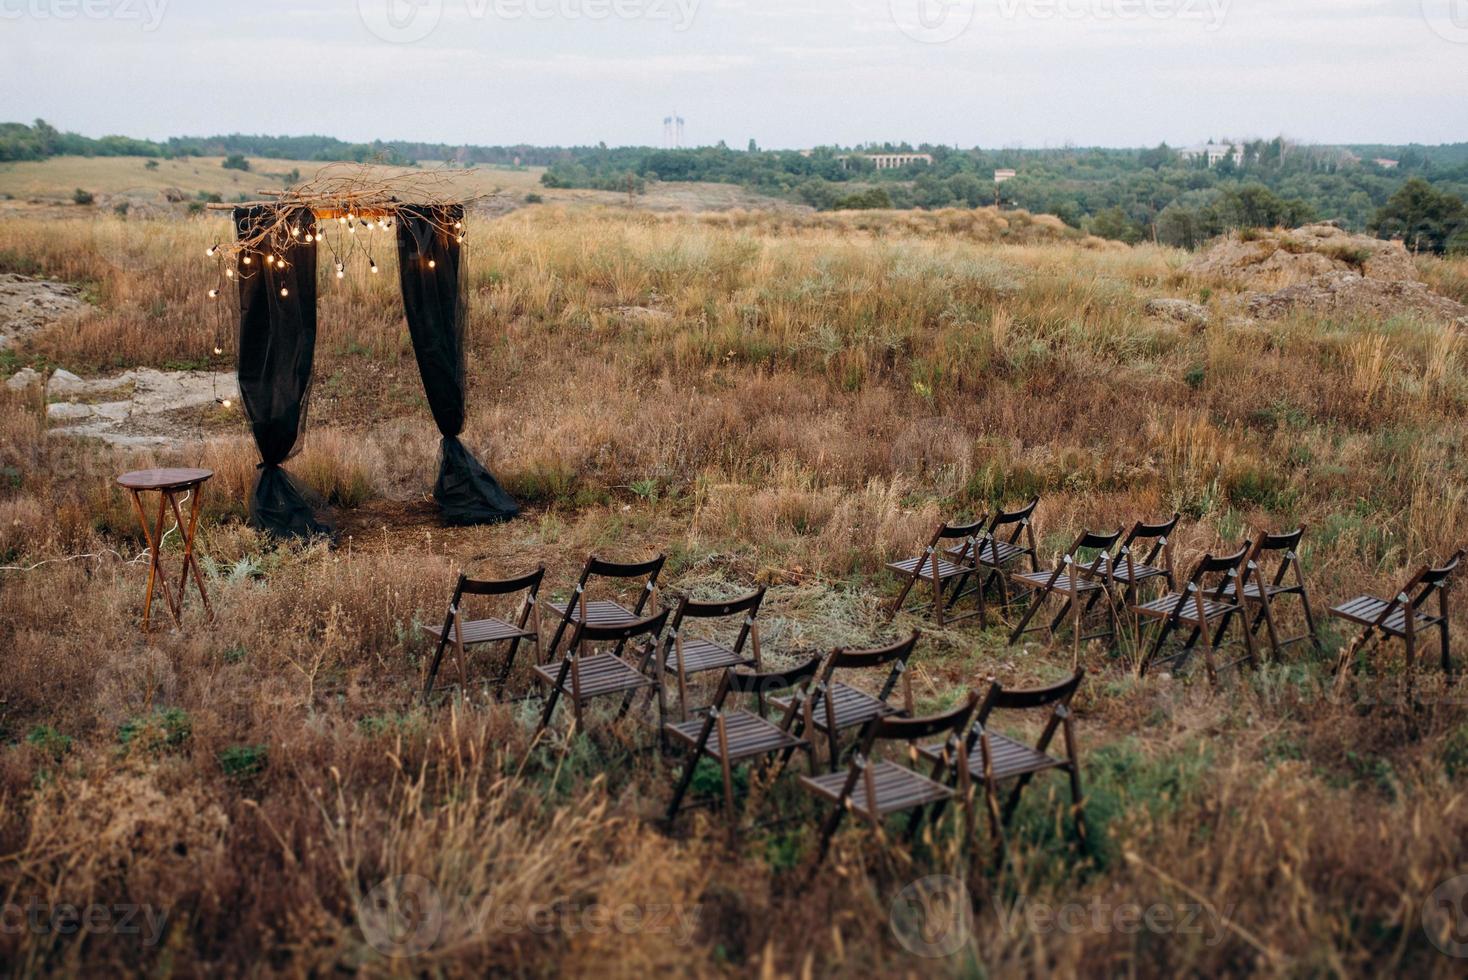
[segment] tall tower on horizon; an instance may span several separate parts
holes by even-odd
[[[665,117],[663,121],[664,137],[664,148],[681,148],[684,143],[685,129],[684,131],[685,122],[684,118],[677,114],[676,110],[670,115]]]

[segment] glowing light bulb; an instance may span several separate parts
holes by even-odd
[[[208,292],[208,297],[212,299],[219,297],[219,289],[210,289]]]
[[[345,224],[348,219],[344,216],[339,216],[337,220],[339,224]]]
[[[370,270],[372,274],[378,274],[379,270],[377,265],[374,260],[370,260]]]
[[[233,269],[226,269],[225,272],[226,278],[232,279],[235,273]]]
[[[217,248],[212,246],[206,250],[206,256],[212,257],[216,254]]]
[[[429,269],[436,268],[436,260],[430,259],[428,262]]]
[[[349,223],[348,230],[350,234],[355,234],[357,229],[355,225],[350,225]]]
[[[247,255],[243,259],[243,264],[248,265],[252,263],[252,257]]]
[[[311,243],[313,240],[313,236],[309,233],[304,236],[304,243]]]
[[[344,265],[341,263],[337,263],[336,268],[336,277],[339,279],[343,279],[345,274],[344,269]]]
[[[216,355],[221,355],[223,352],[222,348],[216,345],[213,349],[213,353]]]
[[[226,409],[231,407],[232,403],[231,399],[222,399],[220,403]]]
[[[288,288],[282,287],[280,290],[280,296],[284,298],[288,296],[289,292]]]
[[[456,221],[454,227],[457,229],[462,229],[463,226],[461,221]]]
[[[301,233],[301,229],[297,226],[292,228],[292,233],[293,237],[300,237]]]
[[[465,238],[462,234],[457,237],[457,242],[461,244],[464,242]]]

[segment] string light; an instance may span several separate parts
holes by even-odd
[[[248,265],[252,263],[252,257],[248,255],[243,257],[243,264]]]
[[[313,240],[313,235],[309,233],[304,236],[304,242],[310,244]]]
[[[343,263],[339,262],[336,265],[336,277],[340,279],[344,278],[345,274]]]
[[[379,269],[374,259],[369,256],[370,270],[372,274],[379,274]]]
[[[217,356],[218,355],[222,355],[223,351],[221,347],[216,345],[213,349],[213,353]]]
[[[232,279],[235,274],[234,269],[225,269],[225,274],[226,278]]]
[[[283,298],[289,296],[289,289],[283,286],[280,290],[280,296]]]
[[[299,226],[292,227],[292,233],[293,237],[300,237],[301,234],[301,230]]]
[[[211,257],[215,257],[217,250],[217,245],[212,246],[206,250],[206,256]]]
[[[230,399],[227,398],[223,399],[219,399],[219,404],[223,407],[227,409],[231,407],[232,403]]]
[[[436,260],[430,258],[428,262],[428,267],[431,269],[436,268]]]
[[[208,294],[209,298],[213,299],[219,296],[219,289],[209,289]]]

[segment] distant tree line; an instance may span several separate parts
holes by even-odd
[[[458,165],[544,166],[544,186],[642,193],[650,182],[704,181],[736,184],[824,209],[976,207],[994,202],[993,170],[1014,168],[1019,175],[1000,186],[1003,204],[1056,215],[1071,226],[1128,243],[1149,240],[1190,248],[1232,228],[1297,224],[1329,218],[1351,229],[1402,237],[1418,249],[1443,251],[1467,249],[1468,143],[1433,146],[1297,146],[1280,139],[1245,142],[1240,159],[1228,158],[1210,167],[1163,144],[1153,148],[963,149],[937,145],[869,144],[850,148],[820,147],[808,152],[760,150],[753,139],[743,151],[720,144],[700,148],[477,146],[388,141],[351,143],[324,136],[232,135],[172,138],[159,142],[110,136],[95,139],[61,131],[38,119],[34,124],[0,123],[0,161],[42,159],[55,155],[172,157],[219,156],[242,162],[246,157],[413,165],[422,160]],[[933,160],[879,171],[865,153],[914,152],[930,154]],[[1395,167],[1376,164],[1377,158],[1397,161]]]

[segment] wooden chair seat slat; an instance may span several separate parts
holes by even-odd
[[[1104,588],[1103,584],[1100,580],[1071,572],[1062,572],[1055,580],[1053,588],[1056,592],[1076,592],[1084,594]],[[1036,588],[1043,588],[1049,585],[1051,577],[1054,573],[1053,569],[1037,572],[1015,573],[1011,579]]]
[[[618,626],[627,625],[637,621],[638,617],[634,612],[617,602],[610,600],[589,600],[579,604],[570,619],[570,623],[585,623],[595,626]],[[565,617],[566,604],[548,603],[548,609],[556,616]]]
[[[1032,553],[1031,549],[1023,545],[990,538],[980,542],[976,551],[977,563],[990,567],[995,567],[1005,564]],[[945,553],[956,558],[962,558],[961,550],[951,549]]]
[[[1337,616],[1365,625],[1372,625],[1389,603],[1377,597],[1367,595],[1355,598],[1331,610]],[[1406,611],[1399,607],[1379,626],[1382,630],[1397,636],[1404,636],[1406,629]],[[1439,616],[1433,616],[1420,610],[1415,610],[1414,625],[1416,630],[1421,631],[1439,624],[1443,619]]]
[[[734,761],[778,751],[805,747],[808,743],[759,715],[741,709],[724,713],[725,728],[728,734],[728,757]],[[667,731],[673,737],[691,746],[696,745],[705,724],[705,719],[699,718],[688,721],[667,725]],[[724,759],[725,749],[716,727],[705,744],[705,752],[716,759]]]
[[[931,581],[933,561],[928,555],[889,563],[885,566],[890,570],[909,575],[915,572],[923,579]],[[972,571],[971,567],[965,567],[938,558],[938,578],[943,580],[959,576]]]
[[[835,727],[838,731],[864,724],[872,719],[900,714],[901,709],[865,692],[840,682],[834,682],[829,685],[835,719]],[[822,694],[817,693],[812,699],[811,710],[814,727],[823,733],[828,733],[827,716]],[[790,698],[773,697],[769,700],[783,711],[789,707]]]
[[[875,812],[869,799],[865,780],[858,779],[850,795],[852,809],[865,816],[882,815],[953,798],[952,789],[925,776],[886,760],[872,763],[872,775],[875,788]],[[848,778],[847,772],[840,771],[817,776],[801,776],[801,782],[812,792],[831,801],[838,801]]]
[[[655,681],[612,653],[584,657],[579,660],[581,698],[584,700],[591,697],[634,690],[655,685]],[[559,663],[535,666],[535,673],[548,683],[554,685],[560,670]],[[572,682],[569,674],[561,686],[561,693],[568,697],[573,696]]]
[[[449,642],[461,642],[466,646],[476,644],[519,638],[534,638],[535,631],[522,629],[502,620],[491,617],[484,619],[458,623],[447,631]],[[437,639],[443,638],[444,630],[438,626],[424,626],[425,632]]]
[[[1001,734],[990,732],[989,739],[992,758],[991,764],[996,781],[1069,765],[1066,760],[1057,758]],[[985,778],[982,748],[976,745],[968,755],[968,766],[974,782],[982,782]],[[941,758],[943,744],[935,744],[922,747],[919,751],[925,759],[936,762]]]
[[[722,669],[735,666],[754,666],[754,659],[711,641],[698,638],[689,638],[682,641],[685,674],[690,674]],[[676,672],[678,665],[676,651],[669,645],[665,652],[664,661],[665,669],[670,672]]]
[[[1161,597],[1133,607],[1135,611],[1144,615],[1160,618],[1171,617],[1178,606],[1181,593],[1169,593]],[[1234,603],[1223,602],[1213,598],[1205,598],[1203,602],[1205,619],[1211,621],[1238,610],[1238,606]],[[1182,608],[1177,615],[1177,621],[1191,625],[1198,625],[1197,602],[1195,596],[1189,595],[1183,602]]]
[[[1166,576],[1167,572],[1160,568],[1148,564],[1103,558],[1100,567],[1104,571],[1109,565],[1112,569],[1112,577],[1117,581],[1130,585],[1135,584],[1158,577]]]

